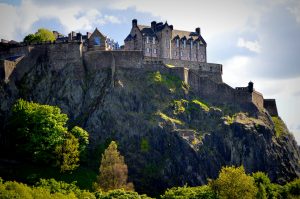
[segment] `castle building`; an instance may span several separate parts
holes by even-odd
[[[74,41],[83,42],[83,43],[88,49],[89,50],[118,50],[119,48],[119,44],[112,39],[106,36],[102,33],[96,28],[93,33],[87,32],[86,35],[80,34],[82,33],[77,33],[73,31],[67,35],[69,36],[67,37],[56,37],[56,41],[62,41],[66,42],[66,41],[70,42]],[[58,35],[60,34],[55,31],[53,31],[54,35]]]
[[[167,59],[182,60],[200,62],[207,62],[206,51],[207,45],[200,32],[200,28],[196,28],[194,32],[173,29],[173,25],[168,25],[167,21],[164,23],[160,22],[158,23],[155,21],[151,22],[151,26],[139,25],[138,24],[136,19],[133,19],[131,31],[124,41],[124,50],[138,50],[143,51],[144,56],[146,60],[149,59],[153,60],[158,59]]]

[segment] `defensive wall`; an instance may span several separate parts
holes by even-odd
[[[274,99],[264,99],[264,108],[268,111],[271,116],[278,116],[278,112],[277,109],[276,100]]]
[[[120,68],[142,68],[149,71],[158,71],[178,76],[180,79],[189,84],[198,95],[213,102],[219,103],[229,103],[246,105],[253,104],[260,110],[264,108],[269,111],[270,115],[278,115],[275,99],[264,99],[262,95],[256,91],[249,92],[248,87],[239,87],[235,89],[222,82],[222,64],[201,63],[181,60],[171,60],[167,59],[161,60],[145,60],[142,51],[86,51],[82,43],[78,42],[69,42],[67,43],[57,43],[39,44],[27,46],[19,46],[0,52],[0,71],[1,79],[7,81],[16,67],[21,67],[15,75],[17,79],[28,70],[28,66],[32,65],[39,58],[44,57],[50,66],[52,70],[60,70],[67,65],[73,66],[75,65],[88,66],[89,71],[97,70],[101,68],[113,68],[113,70]],[[8,58],[19,54],[20,58],[13,61],[5,60]]]

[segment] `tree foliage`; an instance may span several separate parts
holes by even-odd
[[[232,199],[236,199],[241,198],[242,195],[244,199],[252,198],[251,199],[255,197],[257,192],[257,188],[255,186],[254,179],[250,176],[246,174],[244,169],[242,165],[241,167],[223,167],[221,170],[217,179],[210,182],[210,186],[214,189],[220,198]]]
[[[128,170],[127,166],[124,161],[124,157],[121,155],[117,149],[117,145],[116,142],[112,141],[108,147],[104,152],[104,155],[103,153],[99,171],[100,173],[95,184],[95,189],[99,189],[105,191],[122,188],[126,190],[133,190],[133,184],[131,183],[127,183],[128,174]]]
[[[35,160],[41,162],[48,163],[61,166],[62,171],[72,170],[78,167],[80,147],[80,139],[85,139],[81,144],[81,150],[85,150],[86,145],[88,142],[86,140],[88,136],[87,132],[78,127],[68,133],[68,128],[66,127],[68,119],[67,115],[62,113],[58,107],[46,105],[41,105],[37,103],[30,102],[20,99],[15,104],[12,109],[12,116],[10,122],[10,127],[13,137],[13,141],[16,145],[17,153],[22,154]],[[75,132],[75,135],[71,134]]]
[[[180,187],[175,187],[167,190],[161,197],[163,199],[217,199],[217,197],[216,193],[212,190],[210,186],[204,185],[205,186],[191,187],[186,187],[188,186]]]
[[[35,34],[28,34],[23,40],[24,42],[31,43],[36,42],[55,41],[55,37],[52,31],[49,30],[44,28],[40,28]]]

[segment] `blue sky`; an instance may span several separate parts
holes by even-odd
[[[139,24],[149,24],[152,20],[167,22],[177,29],[193,31],[197,27],[201,27],[201,32],[208,44],[208,61],[223,64],[224,70],[223,80],[233,87],[240,86],[246,86],[250,80],[254,82],[255,89],[263,93],[265,98],[276,98],[280,115],[300,144],[300,21],[300,0],[294,0],[211,0],[207,1],[201,0],[186,0],[180,3],[167,0],[162,1],[152,0],[62,0],[12,0],[8,1],[0,0],[0,38],[20,40],[26,35],[34,32],[41,27],[56,30],[66,35],[72,30],[84,33],[88,31],[92,32],[96,27],[105,34],[122,44],[130,29],[132,19],[137,18]]]

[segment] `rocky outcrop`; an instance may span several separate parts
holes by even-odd
[[[58,64],[45,50],[24,58],[14,71],[9,82],[0,84],[0,110],[1,142],[3,147],[7,143],[5,127],[10,113],[11,106],[19,98],[60,107],[70,117],[70,125],[80,125],[90,133],[90,166],[97,165],[99,160],[99,155],[93,152],[111,140],[116,140],[129,168],[129,178],[134,184],[137,191],[150,194],[158,193],[171,186],[196,185],[206,183],[208,178],[215,178],[223,165],[244,165],[247,172],[263,171],[267,173],[272,180],[281,183],[300,176],[300,151],[293,137],[285,127],[279,136],[275,131],[275,124],[267,112],[259,112],[255,109],[247,113],[232,104],[204,104],[200,97],[193,93],[193,89],[174,76],[140,68],[116,68],[112,70],[104,67],[98,69],[80,61],[65,61]]]

